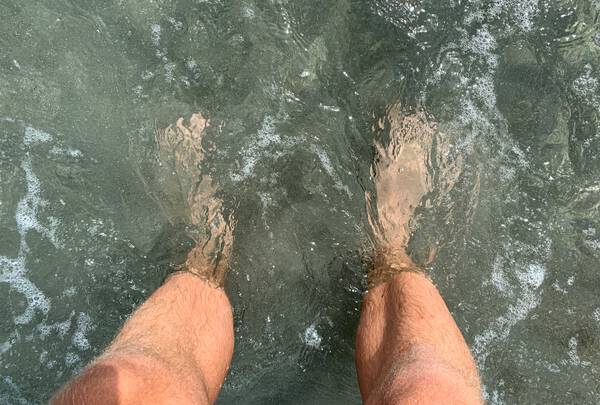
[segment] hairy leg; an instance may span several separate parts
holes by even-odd
[[[481,400],[478,373],[469,348],[438,291],[421,268],[415,265],[405,251],[411,234],[411,219],[423,196],[431,191],[429,168],[430,151],[435,129],[423,114],[403,115],[398,107],[391,107],[386,120],[379,122],[381,131],[389,124],[389,143],[386,148],[376,142],[377,156],[372,170],[376,188],[376,206],[367,195],[367,205],[375,245],[374,264],[368,275],[370,290],[364,298],[356,342],[356,365],[362,397],[367,404],[439,403],[450,404],[480,404]]]
[[[222,201],[218,198],[211,178],[200,171],[200,162],[204,156],[202,140],[209,122],[199,114],[193,114],[187,127],[181,118],[175,125],[158,132],[159,161],[173,172],[186,206],[187,220],[193,232],[192,236],[197,242],[181,271],[171,276],[131,317],[106,351],[54,397],[52,404],[209,404],[215,402],[231,361],[234,342],[232,309],[226,294],[221,288],[224,284],[231,254],[235,221],[231,214],[227,219],[222,212]]]
[[[132,316],[105,353],[101,356],[78,377],[59,392],[52,401],[53,404],[104,404],[108,403],[123,404],[151,403],[162,404],[209,404],[215,401],[228,369],[232,357],[234,340],[232,309],[224,291],[214,288],[198,277],[188,273],[178,273],[172,277],[143,304]]]
[[[357,335],[357,349],[356,362],[360,388],[366,404],[438,403],[451,404],[481,404],[481,396],[477,370],[467,346],[442,298],[433,284],[423,275],[411,272],[404,272],[371,289],[364,299]]]

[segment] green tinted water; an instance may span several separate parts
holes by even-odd
[[[411,250],[422,262],[433,245],[438,252],[431,270],[477,357],[489,403],[597,403],[600,399],[600,356],[596,349],[600,335],[600,182],[599,1],[519,0],[459,1],[188,1],[0,1],[0,399],[2,403],[40,403],[105,347],[131,311],[160,284],[166,267],[186,250],[181,226],[171,225],[163,208],[178,200],[158,179],[154,131],[198,111],[211,118],[210,151],[202,168],[220,183],[222,197],[237,216],[235,257],[228,287],[235,309],[237,339],[234,363],[221,397],[221,403],[359,403],[353,363],[353,340],[362,288],[359,250],[367,236],[363,189],[371,189],[369,167],[373,157],[371,123],[387,105],[419,106],[433,116],[445,141],[432,149],[435,190],[419,210]]]

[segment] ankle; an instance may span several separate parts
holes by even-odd
[[[384,284],[403,273],[412,273],[421,275],[428,278],[426,271],[423,267],[416,265],[408,255],[404,249],[391,249],[387,248],[376,251],[372,268],[368,274],[368,283],[369,289],[373,289],[379,285]]]

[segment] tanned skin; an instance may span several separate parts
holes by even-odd
[[[61,390],[50,403],[55,405],[110,404],[214,404],[227,373],[233,352],[234,338],[232,308],[224,291],[213,287],[198,277],[189,273],[180,273],[172,277],[145,302],[133,315],[104,354],[95,361],[78,377]]]
[[[356,364],[360,390],[365,404],[482,404],[478,373],[469,349],[437,289],[425,275],[413,272],[403,272],[372,289],[364,298],[356,341]]]

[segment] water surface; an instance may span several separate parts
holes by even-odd
[[[368,170],[373,159],[373,126],[389,105],[401,105],[406,111],[425,110],[437,125],[439,142],[432,144],[433,189],[417,212],[410,252],[421,264],[435,250],[432,273],[475,354],[489,403],[599,403],[600,275],[600,84],[600,3],[596,0],[393,1],[389,0],[142,1],[0,0],[0,373],[0,403],[41,403],[107,345],[125,319],[162,281],[166,269],[189,248],[185,215],[170,172],[157,161],[156,131],[199,111],[213,122],[205,141],[207,155],[199,170],[212,176],[220,186],[220,196],[238,218],[235,252],[228,290],[235,308],[236,354],[220,403],[359,404],[353,361],[353,340],[363,286],[360,250],[368,239],[364,192],[373,188]]]

